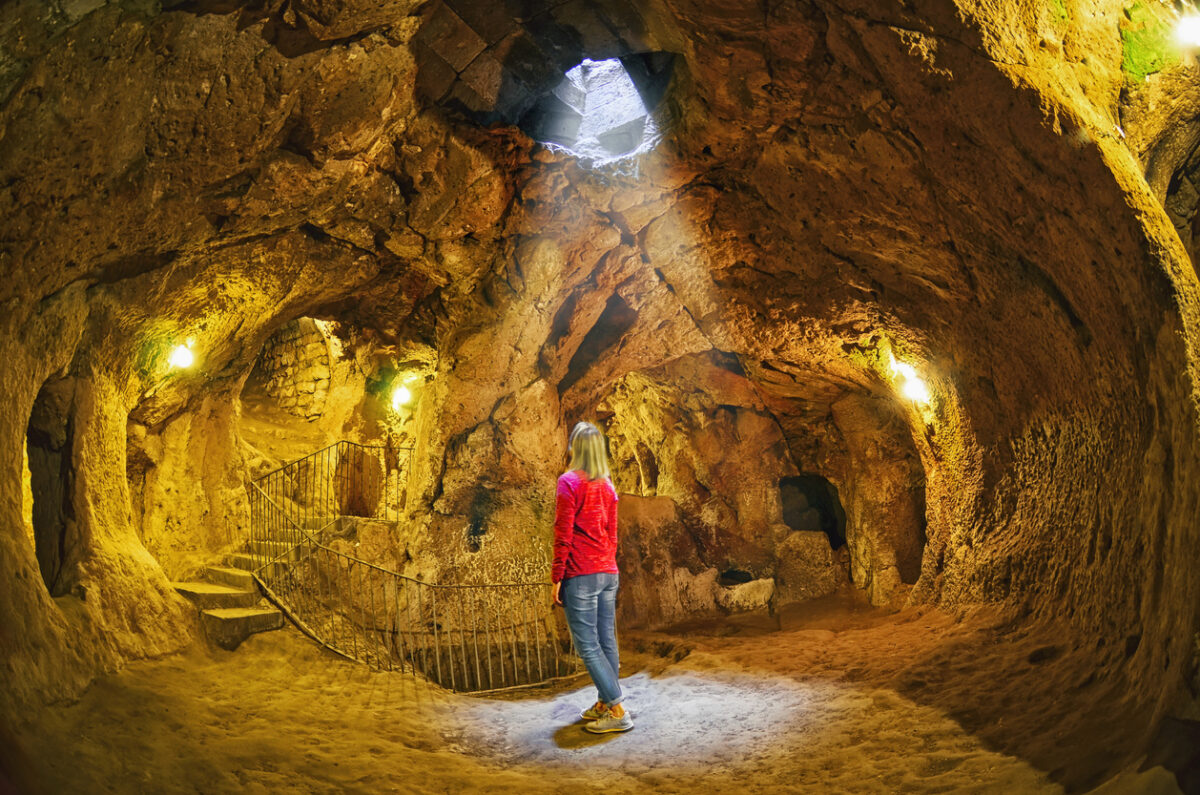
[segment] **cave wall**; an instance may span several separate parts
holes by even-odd
[[[730,427],[758,436],[774,414],[797,469],[829,471],[854,525],[885,541],[895,515],[917,522],[917,460],[924,483],[924,553],[908,599],[951,607],[997,602],[1029,621],[1065,621],[1101,678],[1132,683],[1126,730],[1142,732],[1176,702],[1194,661],[1200,581],[1185,563],[1196,544],[1200,472],[1196,385],[1200,288],[1184,247],[1126,140],[1155,139],[1121,114],[1119,3],[1066,3],[1063,19],[1013,3],[923,2],[901,8],[868,2],[722,5],[657,0],[625,27],[530,14],[571,52],[596,56],[613,47],[679,54],[667,107],[673,132],[632,174],[588,172],[505,125],[485,128],[442,94],[421,99],[413,89],[439,67],[413,43],[443,6],[400,3],[294,4],[237,10],[201,3],[174,10],[112,2],[84,14],[20,1],[0,9],[10,61],[2,76],[0,172],[5,360],[11,364],[0,434],[3,520],[5,707],[74,692],[99,670],[186,643],[190,625],[165,579],[218,536],[243,467],[234,402],[264,340],[299,315],[338,317],[393,345],[418,344],[438,352],[414,425],[403,545],[413,571],[487,578],[535,576],[548,558],[553,479],[563,467],[566,426],[597,411],[621,379],[702,353],[734,359],[758,392],[721,426],[695,437],[717,447]],[[35,396],[50,376],[73,377],[77,539],[66,597],[49,598],[21,520],[22,451]],[[734,532],[724,546],[774,537],[771,500],[730,486],[710,507],[712,532]],[[666,504],[663,456],[656,487],[629,519],[669,532],[706,513],[690,476]],[[855,582],[887,599],[909,585],[912,550],[864,543]],[[920,366],[934,396],[928,407],[897,399],[887,352]],[[189,375],[164,372],[161,350],[185,336],[197,337],[202,366]],[[466,111],[487,114],[521,57],[505,53]],[[629,488],[636,445],[616,453]],[[720,458],[712,451],[682,459],[695,470]],[[207,435],[222,449],[209,464]]]
[[[131,490],[132,520],[141,542],[173,582],[195,580],[214,559],[214,552],[243,537],[249,520],[249,508],[243,478],[247,468],[238,434],[238,404],[226,394],[200,397],[194,409],[168,419],[153,431],[138,422],[129,422],[126,452],[126,467]]]
[[[767,403],[733,357],[698,353],[620,379],[595,408],[613,449],[614,481],[620,493],[672,501],[679,526],[666,527],[662,521],[631,518],[630,525],[626,601],[630,623],[653,624],[680,618],[672,612],[660,617],[636,594],[643,587],[634,582],[644,571],[648,590],[679,590],[681,582],[698,577],[704,581],[685,585],[693,603],[704,593],[707,613],[724,608],[750,609],[825,595],[851,580],[877,605],[903,606],[922,569],[925,521],[923,472],[908,432],[887,398],[852,392],[833,397],[810,385]],[[848,547],[838,554],[818,527],[793,530],[784,521],[780,483],[803,472],[825,477],[839,493]],[[762,582],[750,588],[717,581],[730,570]],[[649,516],[658,517],[666,508],[650,507]],[[791,420],[802,411],[807,415],[799,425]]]
[[[313,318],[298,318],[289,322],[269,337],[248,379],[284,411],[307,420],[315,420],[323,414],[330,387],[331,369],[330,347],[326,335]],[[242,400],[246,400],[246,390],[244,386]]]
[[[53,587],[59,597],[53,598],[40,572],[33,538],[18,529],[23,526],[21,488],[27,425],[41,384],[67,370],[87,323],[85,291],[77,286],[63,291],[22,316],[7,315],[3,345],[13,372],[4,382],[6,412],[2,430],[9,443],[4,454],[6,477],[5,524],[10,530],[2,540],[6,570],[1,598],[7,622],[2,638],[6,672],[3,696],[5,708],[75,695],[97,673],[130,657],[164,653],[179,648],[192,632],[190,614],[176,601],[158,565],[137,541],[129,519],[128,490],[123,470],[123,445],[117,441],[130,400],[100,369],[86,366],[77,370],[68,410],[72,429],[69,452],[75,477],[61,497],[70,520],[64,534],[59,573]]]
[[[696,540],[707,554],[709,567],[745,569],[757,577],[770,576],[768,561],[777,535],[785,534],[776,484],[781,477],[796,473],[778,427],[754,397],[747,382],[732,377],[722,380],[710,363],[689,357],[672,363],[671,369],[693,372],[689,391],[686,385],[660,385],[645,374],[633,374],[622,379],[599,406],[613,415],[604,425],[613,450],[614,481],[621,493],[671,498],[692,522]],[[713,385],[707,392],[696,387],[706,381]],[[719,389],[732,381],[733,389]],[[654,472],[653,488],[647,479]]]
[[[911,440],[889,404],[880,405],[880,398],[851,394],[837,401],[831,408],[834,422],[846,446],[847,454],[840,491],[847,516],[846,536],[849,549],[850,572],[853,582],[866,591],[872,605],[903,604],[922,573],[925,550],[925,477]]]
[[[753,394],[748,382],[716,367],[708,356],[694,354],[653,370],[626,375],[598,405],[613,454],[614,482],[626,503],[620,505],[623,595],[620,604],[623,620],[630,625],[654,625],[723,609],[754,609],[769,606],[775,593],[776,545],[786,534],[777,487],[779,478],[796,472],[778,427]],[[741,583],[721,576],[732,571]]]

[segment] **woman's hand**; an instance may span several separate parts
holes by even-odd
[[[561,596],[561,581],[553,584],[553,588],[552,593],[554,603],[558,605],[562,605]]]

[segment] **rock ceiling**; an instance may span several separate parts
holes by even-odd
[[[1196,205],[1178,198],[1173,219],[1162,209],[1176,175],[1193,173],[1195,93],[1176,67],[1130,88],[1122,71],[1119,2],[1068,0],[1060,16],[1047,4],[929,0],[914,2],[530,2],[298,0],[249,5],[199,0],[180,3],[7,4],[0,12],[0,239],[3,405],[4,512],[18,526],[20,455],[35,398],[47,381],[74,379],[70,409],[78,483],[73,500],[79,559],[65,591],[92,594],[64,614],[47,596],[24,538],[3,538],[5,616],[43,616],[2,642],[21,683],[9,698],[67,692],[97,669],[180,643],[165,580],[130,524],[125,466],[128,421],[229,439],[229,449],[192,451],[218,474],[203,489],[214,507],[240,473],[233,402],[267,336],[302,314],[341,321],[385,352],[434,362],[436,390],[422,419],[413,509],[426,511],[429,534],[460,519],[484,467],[494,492],[527,495],[558,463],[562,423],[603,410],[627,417],[646,391],[630,393],[631,375],[660,390],[683,423],[723,403],[771,420],[793,458],[824,466],[882,522],[890,502],[869,495],[916,476],[884,459],[915,461],[924,485],[926,548],[913,598],[949,606],[995,601],[1115,642],[1094,652],[1097,667],[1143,685],[1137,708],[1147,721],[1163,714],[1191,666],[1200,577],[1181,562],[1200,540],[1200,460],[1196,385],[1200,288],[1179,229],[1190,228]],[[649,58],[646,53],[674,54],[659,147],[623,168],[595,170],[537,144],[515,125],[584,58]],[[935,398],[927,409],[896,398],[885,365],[888,353],[920,366]],[[202,373],[164,378],[164,347],[183,337],[196,338]],[[164,596],[150,607],[122,598],[148,581]],[[532,518],[512,504],[498,524]],[[626,419],[629,438],[651,432]]]

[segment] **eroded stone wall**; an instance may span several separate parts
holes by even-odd
[[[682,357],[665,366],[624,376],[594,408],[613,452],[614,481],[621,493],[672,500],[680,526],[669,530],[691,540],[682,547],[673,542],[658,543],[662,530],[652,523],[648,538],[632,541],[639,551],[630,561],[642,561],[651,581],[668,583],[686,576],[701,576],[712,583],[690,589],[713,593],[707,609],[734,606],[750,609],[829,594],[842,582],[854,582],[875,605],[903,606],[922,571],[925,536],[924,472],[908,431],[887,396],[852,392],[840,395],[808,387],[782,399],[765,399],[734,357],[708,354]],[[825,478],[840,496],[847,546],[837,553],[819,526],[791,528],[784,521],[780,483],[803,473],[814,473]],[[734,597],[720,589],[722,574],[730,572],[760,582],[758,600]],[[657,558],[665,558],[673,572],[663,580]],[[790,582],[774,593],[781,568]],[[641,521],[631,523],[631,535],[641,533]],[[653,623],[652,612],[641,611],[643,620]]]
[[[172,581],[186,581],[201,577],[204,567],[219,561],[223,553],[233,548],[236,541],[246,536],[249,510],[244,481],[248,469],[238,437],[238,406],[227,394],[206,396],[193,411],[181,413],[156,427],[131,420],[127,429],[126,468],[131,494],[132,520],[142,543]]]
[[[995,603],[1020,621],[1063,627],[1080,670],[1130,694],[1103,716],[1114,747],[1131,749],[1179,700],[1194,660],[1200,585],[1186,554],[1200,543],[1196,385],[1200,291],[1192,265],[1139,159],[1157,135],[1132,125],[1121,139],[1120,4],[1065,2],[1062,17],[1015,2],[710,4],[655,0],[618,31],[574,1],[539,19],[562,60],[626,50],[679,54],[666,105],[675,125],[661,147],[625,173],[591,173],[507,126],[481,127],[477,115],[499,107],[523,60],[513,14],[479,22],[516,33],[478,35],[479,70],[456,66],[436,104],[413,89],[442,67],[424,54],[445,4],[299,2],[242,9],[105,5],[86,13],[21,1],[0,8],[7,51],[0,165],[3,285],[0,461],[4,474],[0,639],[8,667],[0,713],[78,690],[99,670],[187,643],[188,622],[163,573],[181,531],[201,527],[195,550],[207,546],[246,467],[238,441],[237,396],[265,339],[290,317],[335,317],[371,333],[381,350],[432,349],[427,388],[412,418],[414,444],[403,534],[388,547],[416,571],[489,579],[545,575],[556,478],[570,421],[595,416],[622,379],[707,355],[744,382],[739,400],[713,399],[643,433],[614,431],[622,488],[639,491],[628,503],[629,525],[682,547],[652,572],[666,577],[698,560],[674,593],[642,591],[663,618],[707,608],[718,560],[704,561],[688,526],[751,574],[769,541],[827,569],[824,550],[791,533],[778,540],[769,484],[794,471],[823,473],[843,495],[853,581],[878,595],[954,608]],[[74,378],[72,459],[77,540],[59,601],[49,598],[21,522],[21,457],[36,396],[48,379]],[[887,364],[890,354],[919,369],[930,385],[928,405],[904,399]],[[1084,735],[1080,691],[1052,697],[1045,723]],[[188,374],[167,370],[163,351],[194,336],[200,365]],[[724,463],[723,453],[783,446],[789,453],[749,462]],[[926,533],[915,584],[913,534],[892,535],[900,524]],[[162,522],[173,499],[200,521]],[[472,88],[471,107],[453,100],[459,84]],[[1036,692],[1038,672],[1010,672]]]
[[[330,387],[331,365],[328,337],[318,323],[313,318],[298,318],[284,325],[267,340],[250,376],[251,382],[261,387],[283,411],[308,420],[315,420],[323,414]]]

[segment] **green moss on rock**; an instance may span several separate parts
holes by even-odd
[[[1172,37],[1169,17],[1158,8],[1142,2],[1136,2],[1124,10],[1125,20],[1121,27],[1123,53],[1122,58],[1122,69],[1129,79],[1140,81],[1150,74],[1160,71],[1179,55]]]
[[[1056,30],[1065,31],[1069,25],[1070,14],[1066,4],[1066,0],[1051,0],[1050,5],[1050,11],[1053,24]]]

